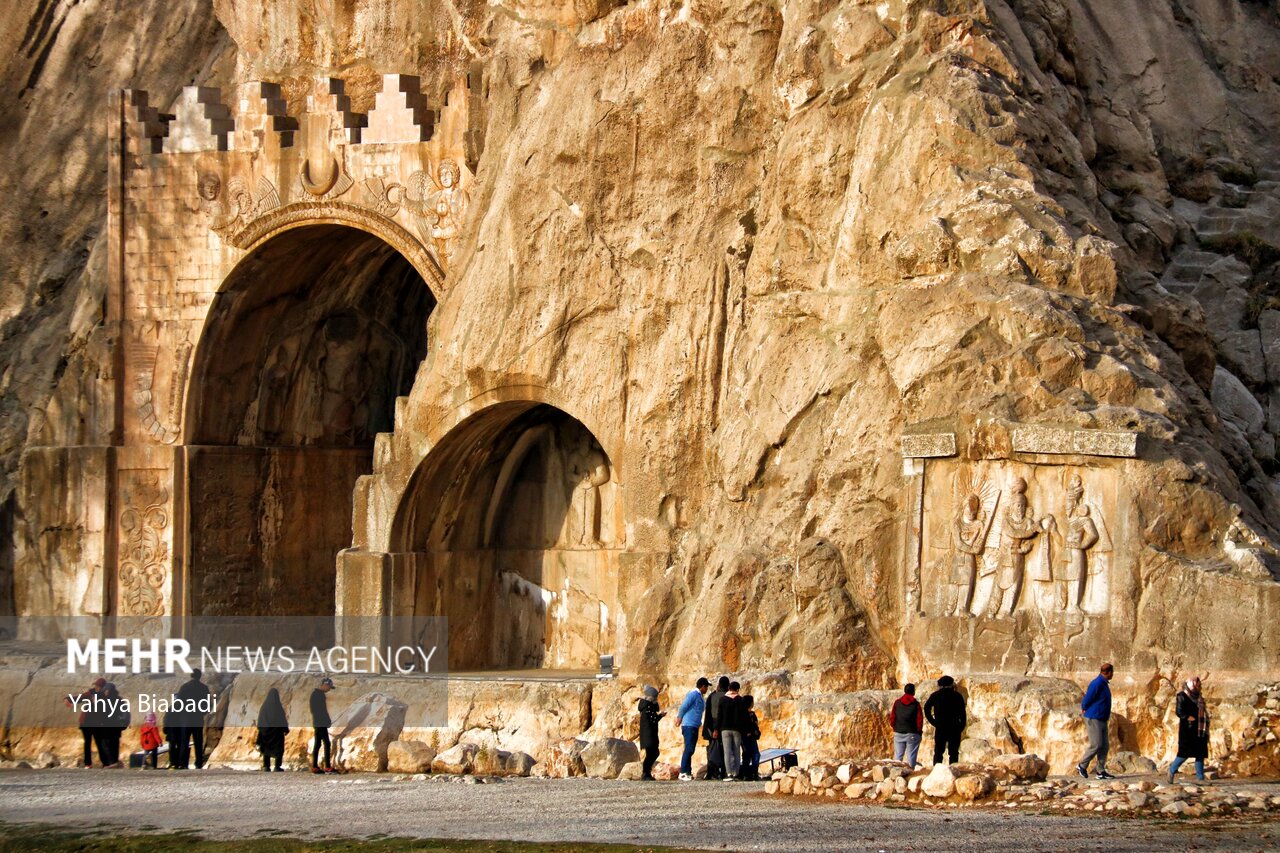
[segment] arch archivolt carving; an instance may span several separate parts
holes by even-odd
[[[350,226],[374,235],[388,243],[408,261],[430,285],[437,295],[442,295],[445,289],[445,274],[430,251],[406,229],[395,221],[373,210],[346,201],[296,201],[271,209],[223,237],[229,245],[251,252],[276,235],[295,228],[317,224],[337,224]]]

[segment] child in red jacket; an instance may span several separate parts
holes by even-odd
[[[152,769],[157,769],[158,759],[158,747],[163,743],[163,738],[157,724],[156,714],[152,712],[147,714],[140,731],[141,746],[144,751],[149,754]]]

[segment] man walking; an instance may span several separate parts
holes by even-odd
[[[695,688],[687,693],[677,713],[676,721],[681,730],[684,744],[680,767],[679,781],[692,781],[692,757],[696,748],[699,730],[705,710],[705,695],[711,685],[707,678],[701,677],[697,680]]]
[[[730,683],[728,691],[720,701],[719,714],[720,735],[725,769],[725,781],[740,781],[743,741],[743,732],[748,729],[747,712],[745,705],[739,694],[740,684],[735,681]]]
[[[915,697],[916,685],[908,682],[904,687],[904,694],[893,703],[888,717],[894,733],[894,760],[905,761],[912,769],[916,766],[919,747],[921,743],[924,717],[922,707]]]
[[[332,722],[328,711],[326,693],[335,688],[332,679],[325,676],[310,697],[310,709],[313,721],[314,737],[311,772],[315,774],[336,772],[331,764],[331,747],[329,731]],[[324,763],[323,769],[317,761],[323,744]]]
[[[703,737],[708,741],[707,752],[707,780],[724,778],[725,771],[723,745],[719,735],[719,717],[721,701],[728,691],[730,680],[725,675],[718,678],[717,689],[706,698],[705,712],[703,726]]]
[[[202,674],[201,669],[194,669],[188,681],[179,690],[176,697],[179,701],[182,724],[180,735],[178,768],[186,770],[190,768],[191,746],[194,741],[196,769],[202,769],[205,762],[203,745],[204,713],[200,708],[207,707],[207,701],[210,694],[209,688],[201,682]]]
[[[944,675],[938,681],[938,689],[932,693],[925,705],[924,712],[926,718],[935,729],[934,764],[942,764],[944,750],[948,753],[949,763],[954,764],[958,762],[959,748],[963,731],[967,723],[965,698],[955,689],[955,681],[950,675]]]
[[[1080,777],[1087,779],[1090,762],[1096,757],[1097,761],[1096,779],[1104,780],[1116,778],[1106,770],[1106,761],[1109,750],[1108,724],[1111,711],[1111,695],[1109,683],[1115,673],[1111,663],[1104,663],[1100,669],[1100,674],[1095,677],[1086,690],[1081,705],[1088,736],[1089,745],[1077,766],[1077,772]]]

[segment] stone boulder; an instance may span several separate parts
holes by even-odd
[[[1037,754],[1027,754],[1000,755],[992,762],[1005,771],[1014,779],[1021,781],[1043,781],[1047,778],[1049,771],[1049,764]]]
[[[673,781],[677,779],[679,774],[678,766],[665,762],[659,761],[655,765],[652,771],[654,779],[660,781]]]
[[[996,790],[996,784],[993,778],[986,774],[974,774],[960,777],[954,784],[956,794],[965,800],[970,802],[986,798]]]
[[[379,772],[387,769],[389,745],[398,739],[404,726],[407,704],[385,693],[373,692],[361,696],[345,708],[334,720],[331,728],[334,733],[333,744],[335,765],[349,771]]]
[[[635,743],[617,738],[606,738],[592,743],[581,752],[581,759],[588,776],[599,778],[616,778],[627,763],[640,761],[640,752]]]
[[[1107,768],[1111,773],[1121,775],[1132,775],[1154,773],[1158,770],[1156,762],[1151,759],[1131,751],[1110,752],[1107,763]]]
[[[431,766],[432,772],[448,774],[465,774],[473,772],[480,748],[474,744],[466,743],[460,743],[439,753],[434,759]]]
[[[950,796],[956,791],[956,776],[948,765],[939,764],[934,766],[921,784],[921,791],[928,796],[938,798],[945,798]]]
[[[504,767],[504,775],[524,777],[529,776],[536,762],[532,756],[524,752],[517,751],[505,754]]]
[[[394,773],[405,773],[414,774],[430,772],[436,753],[429,745],[418,741],[397,740],[388,745],[387,752],[387,771]]]
[[[631,781],[641,781],[643,765],[641,761],[631,761],[624,765],[617,775],[617,779]]]
[[[588,745],[586,741],[573,738],[568,738],[556,742],[549,748],[546,758],[540,767],[544,768],[546,776],[550,778],[567,778],[587,775],[582,756],[583,751]]]

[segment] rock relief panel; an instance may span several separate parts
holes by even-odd
[[[1116,477],[1112,470],[992,462],[967,463],[957,462],[935,463],[928,474],[924,491],[922,537],[922,613],[926,616],[951,616],[992,619],[1010,618],[1025,610],[1047,617],[1080,618],[1108,613],[1114,548],[1111,532],[1116,506]]]

